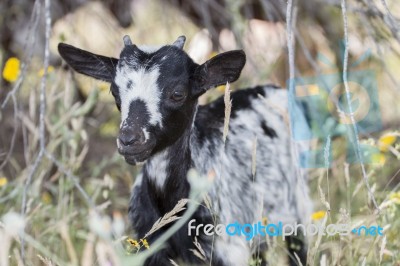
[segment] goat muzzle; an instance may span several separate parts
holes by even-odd
[[[119,153],[124,156],[125,160],[130,164],[135,165],[138,163],[143,162],[149,158],[155,146],[155,142],[151,138],[147,138],[145,131],[141,129],[137,129],[127,126],[121,128],[120,133],[117,139],[117,145]]]

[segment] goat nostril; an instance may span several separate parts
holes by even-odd
[[[136,140],[134,136],[133,135],[129,135],[123,134],[118,137],[121,144],[125,146],[127,146],[133,144]]]
[[[122,145],[126,146],[134,144],[141,144],[145,142],[145,138],[144,134],[134,134],[130,133],[132,134],[122,134],[118,137],[119,141]]]

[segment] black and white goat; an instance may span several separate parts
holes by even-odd
[[[187,178],[188,169],[194,168],[205,177],[212,170],[216,176],[209,195],[219,223],[226,224],[237,222],[243,224],[256,222],[263,216],[268,217],[268,221],[286,223],[307,222],[310,215],[311,203],[308,194],[307,179],[297,174],[291,150],[290,130],[285,115],[287,108],[287,92],[272,85],[237,91],[231,95],[232,105],[229,133],[225,145],[222,138],[224,121],[224,102],[222,98],[204,106],[198,106],[198,98],[209,89],[238,79],[246,60],[244,52],[240,50],[225,52],[214,57],[201,65],[196,64],[183,50],[185,37],[181,36],[172,44],[153,49],[135,46],[126,35],[123,48],[119,59],[97,55],[62,43],[58,47],[60,54],[73,69],[80,73],[111,83],[111,91],[122,117],[119,136],[117,140],[118,150],[129,164],[145,163],[133,189],[128,215],[139,238],[150,230],[155,221],[174,208],[179,200],[188,197],[190,188]],[[199,235],[198,240],[204,250],[208,260],[212,259],[212,265],[247,265],[252,255],[252,249],[244,236],[218,236],[213,240],[207,235]],[[189,264],[199,264],[203,262],[189,250],[194,248],[194,236],[188,236],[187,226],[174,234],[168,241],[168,246],[148,259],[146,265],[170,265],[170,258]],[[291,237],[289,241],[289,250],[296,253],[305,263],[306,249],[301,240]],[[201,207],[194,215],[197,224],[215,223],[207,209]],[[256,176],[252,175],[252,148],[255,137],[257,141]],[[150,242],[162,234],[161,230],[150,237]],[[295,263],[296,259],[291,258],[291,263]],[[269,104],[260,95],[266,98]]]

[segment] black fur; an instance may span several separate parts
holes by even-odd
[[[231,94],[232,104],[230,130],[226,144],[222,143],[222,129],[224,122],[224,102],[221,97],[207,106],[197,106],[197,98],[208,89],[237,80],[246,60],[244,51],[232,51],[221,54],[199,66],[181,49],[183,39],[181,37],[179,48],[175,45],[166,45],[154,51],[143,50],[135,45],[126,44],[118,59],[93,54],[65,44],[59,44],[60,54],[76,71],[111,83],[111,93],[115,97],[117,108],[121,110],[124,121],[121,126],[118,149],[128,163],[134,164],[147,160],[133,190],[129,208],[129,217],[139,238],[143,238],[157,220],[175,207],[179,200],[189,197],[190,186],[187,180],[187,173],[190,168],[196,168],[204,176],[211,170],[220,171],[216,184],[209,193],[214,206],[221,212],[215,217],[204,206],[200,206],[193,216],[197,224],[214,224],[213,218],[223,222],[235,222],[230,219],[237,219],[241,222],[252,222],[255,218],[255,210],[250,208],[258,201],[257,188],[264,185],[268,193],[263,199],[265,210],[280,217],[289,213],[291,218],[301,220],[307,215],[303,213],[299,214],[298,207],[299,202],[294,190],[297,181],[293,177],[293,168],[285,163],[291,160],[288,143],[289,138],[282,117],[262,102],[259,97],[271,97],[277,101],[281,101],[280,91],[270,86],[237,91]],[[206,265],[212,260],[212,265],[231,265],[248,260],[250,256],[248,247],[243,247],[243,238],[228,238],[214,245],[212,237],[200,234],[198,240],[206,255]],[[195,249],[194,236],[189,236],[186,224],[168,240],[166,248],[148,258],[145,264],[159,266],[170,265],[169,259],[180,260],[187,264],[204,264],[190,249]],[[258,149],[257,176],[253,176],[251,170],[251,142],[254,137],[259,137]],[[148,237],[150,245],[170,226],[165,226]],[[213,165],[220,159],[224,159],[224,167]],[[146,88],[141,96],[136,94],[142,88]],[[308,197],[304,202],[308,205]]]

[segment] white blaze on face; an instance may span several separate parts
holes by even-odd
[[[150,119],[149,123],[152,125],[158,125],[162,128],[161,115],[159,109],[159,105],[161,94],[157,84],[157,80],[159,76],[159,67],[154,67],[149,70],[145,70],[144,68],[134,69],[125,64],[121,64],[117,69],[115,80],[116,85],[119,87],[119,91],[121,102],[121,127],[128,116],[130,106],[133,101],[138,100],[142,100],[145,104],[150,115]],[[127,84],[131,84],[130,88]]]
[[[142,51],[146,53],[153,53],[159,50],[161,46],[159,46],[153,45],[155,46],[149,45],[141,45],[137,47]]]

